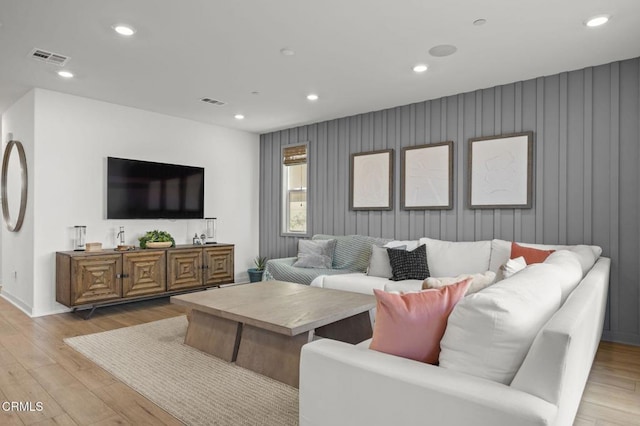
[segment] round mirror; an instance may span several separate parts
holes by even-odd
[[[2,211],[5,223],[9,231],[15,232],[19,231],[23,223],[26,210],[28,181],[27,180],[27,169],[26,158],[23,146],[21,142],[12,140],[8,142],[4,152],[2,165],[1,180]]]

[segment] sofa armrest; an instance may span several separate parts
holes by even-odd
[[[421,424],[494,426],[499,425],[553,425],[557,410],[556,406],[539,398],[505,385],[434,366],[327,339],[306,344],[302,350],[300,368],[300,426],[339,425],[388,425],[392,424],[415,425]]]
[[[581,399],[602,334],[608,291],[611,260],[602,256],[582,281],[569,296],[559,311],[553,316],[536,337],[523,363],[511,384],[515,388],[539,397],[560,407],[557,423],[563,425],[571,425],[578,409]]]

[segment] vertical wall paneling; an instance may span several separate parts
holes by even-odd
[[[535,216],[535,241],[542,244],[543,238],[544,200],[544,178],[545,174],[544,153],[544,97],[544,79],[539,77],[536,81],[536,143],[536,168],[537,172],[535,177],[536,183],[536,198],[534,202]]]
[[[605,339],[640,344],[640,226],[638,216],[640,207],[640,58],[628,60],[456,95],[261,135],[260,253],[271,258],[296,255],[297,237],[280,237],[280,148],[284,144],[308,141],[310,149],[310,220],[312,232],[341,235],[361,234],[401,239],[416,239],[424,236],[459,241],[496,238],[552,244],[595,244],[603,247],[603,255],[612,258],[609,307],[605,321]],[[528,131],[534,131],[534,206],[530,209],[471,210],[467,208],[468,138]],[[454,143],[454,209],[442,211],[405,211],[400,209],[400,164],[403,147],[452,139]],[[350,211],[348,207],[350,154],[386,148],[394,148],[394,209],[390,211]]]
[[[514,132],[522,132],[523,130],[522,117],[523,113],[522,102],[523,102],[522,97],[523,83],[519,82],[515,84],[515,98],[514,102],[515,106],[515,115]],[[513,240],[518,241],[522,241],[522,209],[515,209],[514,214],[514,221]],[[535,144],[535,138],[534,141]]]
[[[465,171],[466,167],[455,166],[466,164],[466,157],[464,154],[466,151],[466,142],[464,138],[464,104],[465,95],[461,94],[457,96],[458,100],[457,131],[453,138],[454,144],[454,183],[455,187],[454,196],[454,206],[459,206],[457,210],[461,209],[465,204]],[[457,213],[455,240],[461,240],[464,233],[464,215]]]
[[[620,119],[619,112],[620,94],[619,89],[620,79],[619,63],[612,63],[610,70],[610,123],[609,127],[610,157],[610,177],[609,184],[610,204],[609,222],[610,248],[609,255],[617,261],[612,262],[611,279],[618,282],[620,261],[619,256],[619,237],[619,186],[620,148],[619,127]],[[611,299],[611,304],[620,305],[620,286],[613,286],[610,293]],[[620,324],[619,309],[611,313],[612,328],[620,328]]]
[[[559,150],[558,161],[559,165],[558,194],[558,244],[567,244],[567,187],[567,180],[568,166],[567,162],[568,124],[567,114],[568,104],[568,77],[567,73],[560,74],[559,93]]]
[[[494,110],[494,120],[492,133],[495,133],[495,129],[502,129],[502,87],[495,87]],[[496,208],[493,212],[489,212],[493,215],[493,231],[494,229],[493,235],[497,238],[502,238],[502,231],[501,210]]]

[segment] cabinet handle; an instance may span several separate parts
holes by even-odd
[[[203,264],[202,269],[209,269],[209,266],[208,265],[204,265]]]
[[[129,276],[129,274],[116,274],[116,278],[128,278]]]
[[[123,278],[123,275],[121,274],[116,274],[116,278],[119,279]]]

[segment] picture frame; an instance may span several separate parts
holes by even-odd
[[[442,142],[402,148],[401,167],[401,208],[405,210],[444,210],[453,208],[453,141]]]
[[[518,133],[469,139],[468,144],[468,206],[472,209],[498,209],[517,208],[524,209],[531,208],[533,204],[533,154],[534,144],[532,131]]]
[[[351,154],[350,175],[350,210],[393,210],[393,161],[394,149],[381,150],[358,153]]]

